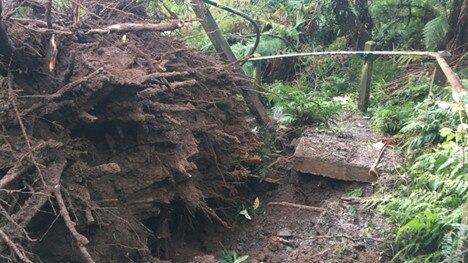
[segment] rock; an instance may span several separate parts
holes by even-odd
[[[285,229],[280,229],[282,230],[278,231],[277,236],[285,238],[290,237],[292,237],[293,236],[291,230],[287,228],[283,228]]]

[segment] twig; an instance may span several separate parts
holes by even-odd
[[[294,247],[295,245],[295,243],[293,241],[284,239],[284,238],[276,236],[275,236],[271,238],[273,239],[271,240],[278,242],[279,242],[287,246]]]
[[[342,200],[349,203],[353,204],[357,204],[363,202],[364,200],[363,198],[359,197],[354,197],[345,196],[341,197],[341,199]]]
[[[47,28],[47,22],[40,20],[28,18],[12,17],[10,20],[17,22],[22,25],[28,25],[33,24],[38,27],[45,28]],[[67,31],[71,34],[72,33],[68,28],[60,26],[56,24],[54,24],[53,23],[52,28],[61,31]]]
[[[48,169],[46,170],[47,178],[45,178],[47,181],[47,185],[40,191],[35,192],[32,196],[27,199],[21,207],[15,214],[11,215],[11,218],[21,226],[26,227],[32,219],[45,203],[48,201],[51,194],[54,190],[52,186],[57,185],[60,180],[60,178],[67,163],[67,162],[64,158],[48,166]],[[5,229],[9,229],[13,226],[7,225]]]
[[[8,74],[8,96],[19,124],[22,132],[22,134],[26,142],[28,149],[29,155],[31,159],[32,162],[36,168],[41,180],[44,185],[46,185],[44,179],[40,166],[36,160],[33,151],[30,140],[27,134],[25,126],[21,118],[21,116],[19,110],[17,106],[17,99],[15,94],[13,90],[13,77],[11,72],[9,69]]]
[[[32,165],[28,165],[24,166],[20,164],[17,164],[9,170],[8,170],[7,174],[2,177],[0,181],[0,188],[3,188],[8,184],[23,174],[29,169],[33,166]]]
[[[48,0],[46,8],[46,19],[47,27],[48,29],[52,29],[52,21],[51,16],[52,4],[52,0]]]
[[[273,162],[266,167],[269,169],[273,167],[273,166],[277,164],[281,161],[285,161],[287,162],[289,161],[294,157],[292,156],[287,157],[281,156],[279,157]]]
[[[27,257],[18,247],[8,236],[7,234],[0,229],[0,238],[2,238],[5,242],[23,262],[30,263],[34,263],[29,259]]]
[[[88,14],[93,17],[98,19],[99,21],[104,22],[104,21],[101,17],[90,11],[90,10],[80,3],[81,1],[70,0],[68,1],[72,2],[75,7],[75,11],[77,11],[78,12],[77,17],[75,14],[76,23],[80,22],[79,21],[79,8],[81,8],[85,10],[87,14]]]
[[[64,220],[65,223],[67,227],[72,235],[76,240],[78,243],[79,250],[81,251],[82,255],[87,262],[89,263],[93,263],[95,262],[92,258],[85,246],[85,245],[89,244],[89,240],[83,235],[79,233],[78,232],[75,227],[76,224],[71,220],[70,216],[63,199],[60,188],[61,188],[60,185],[56,185],[54,190],[54,194],[56,198],[60,210],[60,214]]]
[[[27,240],[31,242],[35,242],[36,240],[37,239],[32,239],[27,232],[25,228],[20,225],[14,220],[13,219],[8,213],[1,205],[0,207],[0,211],[7,220],[12,224],[21,230],[25,236]]]
[[[319,236],[312,237],[309,239],[330,239],[339,238],[343,238],[356,242],[363,240],[370,240],[378,242],[387,242],[383,239],[381,239],[370,237],[361,237],[355,238],[345,235],[323,235]]]
[[[254,178],[260,180],[260,182],[264,181],[265,182],[273,184],[277,184],[281,185],[282,183],[281,184],[280,180],[266,177],[262,177],[257,175],[250,174],[245,175],[248,177]]]
[[[70,83],[63,87],[59,90],[50,96],[52,98],[57,98],[62,96],[67,92],[71,90],[76,86],[82,83],[87,81],[92,78],[101,73],[104,69],[103,67],[99,68],[97,70],[86,76]]]
[[[16,14],[20,7],[21,9],[22,5],[27,1],[25,0],[22,1],[22,2],[17,5],[17,6],[4,16],[4,19],[7,20],[12,16]]]
[[[185,76],[189,75],[189,72],[185,71],[181,72],[174,71],[176,72],[158,72],[146,75],[146,76],[141,77],[134,79],[141,83],[143,83],[150,80],[159,78],[163,78],[178,77]]]
[[[297,204],[286,202],[270,202],[266,205],[275,205],[280,206],[291,207],[306,210],[318,212],[326,211],[326,209],[320,207],[316,207],[304,205]]]

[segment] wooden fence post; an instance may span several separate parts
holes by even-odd
[[[365,60],[365,62],[362,69],[361,78],[360,88],[359,92],[358,109],[363,112],[367,112],[369,102],[370,90],[370,86],[372,74],[372,70],[374,57],[372,54],[367,54]],[[365,47],[364,51],[374,51],[376,42],[372,41],[365,42]]]
[[[431,89],[433,85],[441,86],[445,86],[447,79],[439,64],[436,61],[435,64],[435,68],[433,74],[431,86]],[[450,53],[446,51],[441,51],[439,52],[438,52],[448,63],[452,57]]]

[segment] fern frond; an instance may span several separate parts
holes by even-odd
[[[448,25],[449,27],[448,18],[445,14],[435,18],[427,23],[424,27],[423,32],[426,48],[433,51],[437,49],[438,46],[444,38],[448,31]]]

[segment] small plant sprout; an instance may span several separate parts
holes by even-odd
[[[253,204],[252,208],[253,210],[257,210],[260,206],[260,201],[258,197],[256,197]]]
[[[240,263],[247,262],[247,260],[249,257],[248,255],[244,255],[240,256],[236,251],[232,251],[228,252],[229,251],[225,250],[223,252],[223,258],[218,261],[218,263]]]
[[[244,209],[242,210],[238,213],[246,218],[246,219],[250,221],[251,219],[252,221],[252,218],[249,213],[247,209]]]
[[[347,196],[352,197],[362,197],[364,193],[362,188],[356,188],[351,191],[347,193]]]

